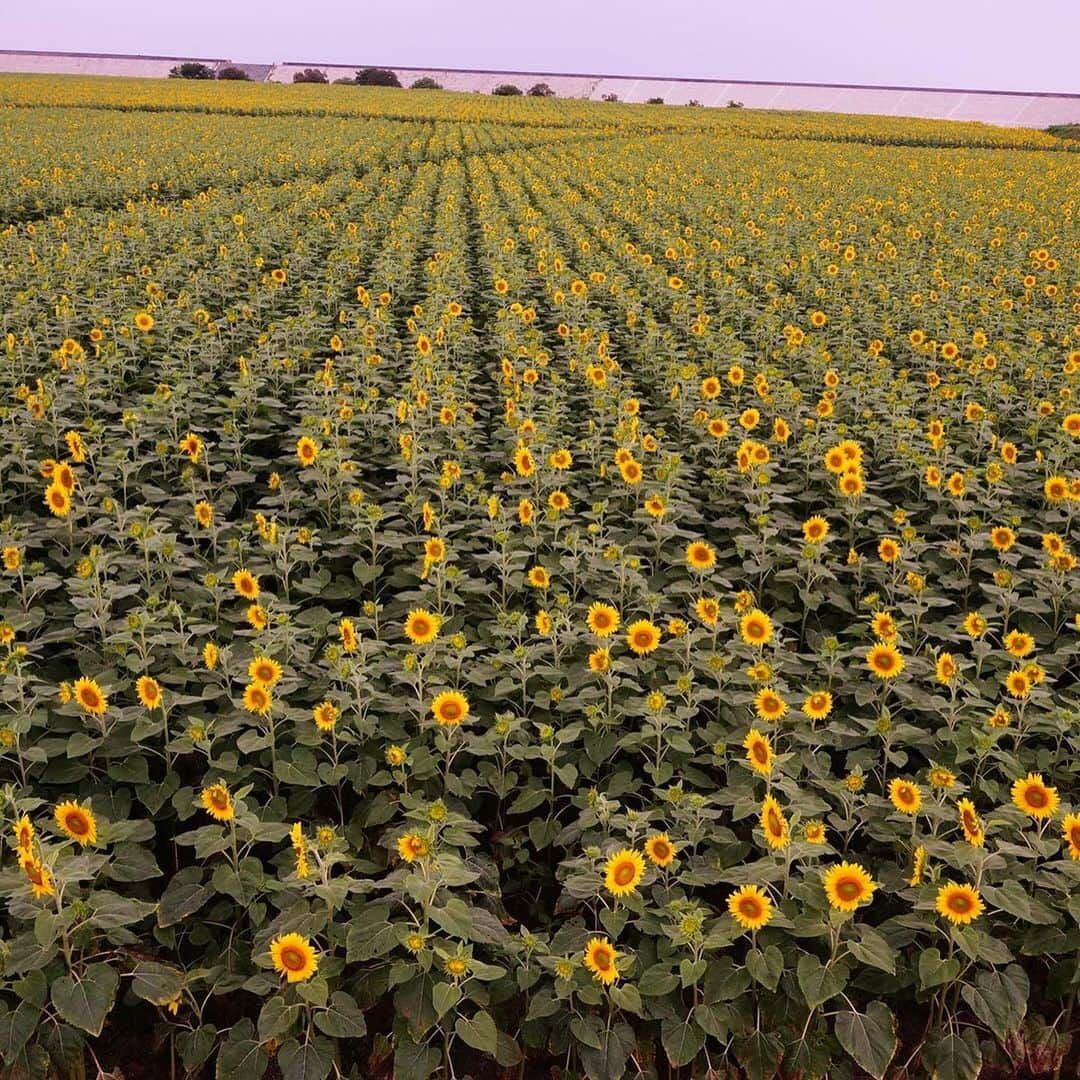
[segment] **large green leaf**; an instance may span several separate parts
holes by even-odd
[[[705,1034],[692,1020],[684,1020],[677,1017],[664,1019],[661,1026],[661,1040],[669,1061],[673,1067],[680,1067],[691,1063],[704,1046]]]
[[[1026,1013],[1030,986],[1027,975],[1019,965],[1013,963],[1001,971],[994,970],[978,973],[974,983],[965,983],[961,991],[962,996],[978,1018],[990,1028],[1001,1042],[1018,1029]]]
[[[807,1005],[811,1009],[829,1000],[840,992],[846,983],[846,974],[842,969],[826,967],[819,958],[811,954],[804,954],[800,957],[797,967],[797,979]]]
[[[113,1005],[119,984],[119,977],[109,965],[99,963],[88,966],[80,976],[62,975],[54,981],[51,988],[52,1001],[59,1015],[70,1024],[92,1035],[100,1035],[107,1016]]]
[[[880,1002],[870,1002],[865,1013],[851,1010],[839,1013],[835,1020],[835,1034],[841,1045],[859,1065],[877,1080],[881,1080],[896,1051],[895,1019],[891,1011]]]
[[[487,1054],[494,1056],[497,1050],[498,1034],[496,1026],[490,1014],[483,1010],[479,1010],[471,1017],[459,1016],[455,1024],[455,1030],[459,1037],[468,1045]]]
[[[203,884],[203,872],[200,866],[183,868],[171,879],[158,903],[158,925],[163,928],[177,924],[200,909],[214,895],[212,887]]]

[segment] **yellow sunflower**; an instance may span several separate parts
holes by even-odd
[[[241,568],[235,572],[232,578],[232,583],[235,591],[242,597],[248,600],[256,600],[260,593],[257,577],[245,569]]]
[[[823,877],[823,886],[830,905],[837,910],[846,912],[856,911],[860,904],[871,899],[876,886],[867,872],[862,866],[844,861],[830,868]]]
[[[606,889],[613,895],[617,897],[629,895],[636,890],[644,874],[645,862],[641,854],[633,849],[624,849],[609,857],[604,868]]]
[[[984,905],[978,892],[973,886],[967,884],[959,885],[947,881],[938,891],[935,906],[938,913],[956,925],[967,925],[980,916],[984,910]]]
[[[889,796],[892,803],[898,811],[908,814],[916,814],[920,808],[922,800],[922,793],[917,785],[903,779],[897,778],[891,781],[889,788]]]
[[[866,663],[875,676],[883,680],[891,680],[895,678],[903,671],[905,664],[904,660],[895,646],[884,642],[879,642],[868,650],[866,657]]]
[[[248,668],[249,678],[254,682],[268,688],[274,686],[281,678],[283,671],[282,666],[274,659],[262,656],[257,656],[250,661]]]
[[[747,751],[747,759],[752,769],[759,774],[766,776],[770,775],[772,770],[774,755],[769,739],[756,729],[751,729],[742,744]]]
[[[1074,860],[1080,860],[1080,814],[1073,813],[1065,816],[1062,822],[1063,836],[1070,858]]]
[[[64,834],[84,847],[97,841],[97,824],[95,816],[90,809],[71,801],[59,803],[55,808],[54,813],[56,824]]]
[[[299,439],[296,445],[296,454],[302,468],[308,468],[314,465],[320,453],[320,446],[309,437],[305,436]]]
[[[418,645],[428,644],[437,637],[441,624],[440,616],[425,609],[414,609],[408,613],[404,626],[404,631],[409,640]]]
[[[73,689],[73,695],[76,701],[84,711],[93,715],[101,716],[106,712],[108,705],[108,700],[98,683],[94,680],[83,677],[76,680]]]
[[[762,803],[760,814],[760,822],[767,844],[774,849],[782,849],[788,846],[790,839],[789,823],[776,799],[772,795],[767,795]]]
[[[728,901],[728,910],[739,926],[746,930],[755,931],[768,924],[772,917],[773,912],[772,903],[764,890],[754,885],[747,885],[730,894]]]
[[[739,624],[741,639],[748,645],[760,647],[769,643],[772,637],[773,629],[771,619],[763,612],[755,608],[743,615]]]
[[[1025,778],[1017,779],[1012,786],[1011,792],[1013,804],[1024,813],[1035,819],[1042,819],[1050,817],[1056,812],[1060,799],[1056,788],[1047,786],[1041,774],[1029,773]]]
[[[630,649],[638,656],[644,656],[656,650],[659,646],[661,635],[660,628],[648,620],[641,619],[631,623],[627,629],[627,643]]]
[[[827,691],[815,691],[808,695],[803,704],[802,710],[806,716],[812,720],[819,720],[829,717],[833,707],[833,701],[831,693]]]
[[[985,832],[980,818],[972,801],[968,799],[961,799],[957,804],[959,820],[963,830],[965,839],[968,843],[976,847],[982,847],[985,839]]]
[[[757,715],[763,720],[777,722],[786,714],[788,707],[783,698],[772,689],[767,687],[759,690],[754,699],[754,708]]]
[[[620,624],[620,616],[616,608],[611,605],[600,602],[594,602],[589,607],[586,620],[590,631],[601,638],[605,638],[617,631]]]
[[[591,972],[598,981],[605,985],[612,985],[619,977],[617,962],[619,954],[606,937],[594,937],[589,940],[584,951],[583,964]]]
[[[668,866],[674,861],[676,854],[676,846],[669,840],[668,833],[655,834],[647,839],[644,846],[646,855],[651,863],[659,867],[664,868]]]
[[[688,566],[692,569],[700,571],[705,571],[712,568],[716,562],[716,553],[712,546],[704,541],[693,541],[687,547],[685,553],[685,559]]]
[[[150,711],[162,704],[162,689],[159,683],[153,678],[149,676],[141,676],[137,681],[136,685],[137,695],[142,705]]]
[[[265,716],[271,712],[273,699],[269,688],[258,682],[252,682],[245,688],[243,699],[245,710],[258,715]]]
[[[225,785],[220,783],[216,783],[203,789],[201,793],[201,801],[204,808],[214,819],[223,822],[231,820],[234,816],[234,806],[231,795]]]
[[[408,833],[399,838],[397,842],[397,850],[402,859],[407,863],[411,863],[419,859],[424,858],[430,853],[430,846],[425,837],[415,833]]]
[[[270,945],[269,954],[275,970],[284,975],[289,983],[306,981],[314,975],[318,967],[317,954],[309,939],[297,933],[288,933],[274,938]]]
[[[437,724],[441,726],[452,727],[460,725],[469,716],[469,705],[465,696],[458,691],[444,691],[435,697],[432,704],[432,713]]]

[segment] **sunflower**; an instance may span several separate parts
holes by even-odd
[[[654,495],[647,498],[644,505],[647,512],[650,516],[658,519],[663,517],[666,512],[666,505],[662,497],[658,495]]]
[[[741,617],[739,626],[741,638],[748,645],[761,647],[769,643],[772,637],[773,629],[771,619],[763,612],[758,609],[754,608]]]
[[[1034,638],[1029,634],[1014,629],[1005,636],[1003,643],[1007,651],[1015,658],[1023,658],[1033,651],[1035,644]]]
[[[824,823],[819,820],[807,821],[803,826],[802,835],[804,842],[816,845],[824,844],[826,837],[826,829]]]
[[[55,891],[50,873],[41,861],[33,857],[29,852],[24,852],[20,860],[21,867],[26,876],[31,887],[33,896],[38,899],[55,895]]]
[[[245,569],[241,568],[235,572],[232,578],[232,584],[235,591],[243,598],[253,601],[257,599],[260,591],[257,577]]]
[[[142,676],[137,681],[136,686],[137,694],[141,704],[148,710],[153,710],[162,704],[162,689],[159,683],[153,678],[149,676]]]
[[[1014,531],[1010,528],[1003,526],[998,526],[990,529],[989,536],[991,544],[996,551],[1003,552],[1007,552],[1016,543],[1016,537]]]
[[[714,628],[720,619],[720,604],[713,598],[703,597],[698,600],[695,605],[695,612],[698,618],[706,625]]]
[[[424,858],[430,853],[430,846],[426,838],[416,833],[409,833],[400,837],[397,842],[397,850],[402,859],[407,863],[411,863],[419,859]]]
[[[97,823],[93,812],[88,808],[71,801],[59,803],[55,808],[54,813],[56,824],[64,834],[84,847],[97,841]]]
[[[187,456],[192,463],[196,463],[201,455],[203,448],[203,443],[200,437],[192,432],[188,432],[180,441],[178,445],[179,450]]]
[[[150,331],[154,325],[154,319],[148,312],[140,311],[134,318],[135,325],[140,331],[145,333]]]
[[[959,672],[959,668],[953,655],[948,652],[942,652],[937,658],[935,666],[935,678],[941,685],[951,685],[955,680]]]
[[[844,861],[830,868],[823,877],[823,885],[828,901],[834,909],[844,912],[851,912],[856,910],[862,902],[872,899],[872,895],[877,886],[862,866]]]
[[[317,955],[309,939],[297,933],[290,933],[274,937],[269,948],[269,953],[274,969],[285,976],[289,983],[306,981],[314,975],[318,967]]]
[[[754,699],[754,710],[760,719],[772,722],[776,722],[783,718],[788,710],[787,704],[781,696],[769,687],[759,690]]]
[[[265,608],[261,605],[256,603],[250,605],[246,610],[245,617],[248,622],[255,630],[260,631],[264,630],[268,623],[268,615]]]
[[[746,930],[755,931],[768,924],[772,917],[772,903],[764,890],[754,885],[747,885],[730,894],[728,901],[728,910],[739,926]]]
[[[767,795],[762,803],[760,814],[760,824],[765,836],[766,841],[771,848],[780,849],[787,847],[790,840],[789,824],[777,800],[772,795]]]
[[[54,515],[62,518],[67,516],[71,508],[71,499],[68,491],[61,483],[55,482],[48,486],[45,493],[45,504]]]
[[[903,671],[905,663],[898,650],[891,644],[879,642],[868,650],[866,657],[866,663],[875,676],[883,680],[890,680],[895,678]]]
[[[296,454],[302,468],[308,468],[314,465],[320,453],[320,446],[309,437],[305,436],[297,440],[296,449]]]
[[[223,822],[231,820],[234,816],[234,806],[231,795],[225,785],[221,783],[216,783],[201,790],[201,800],[203,808],[216,820]]]
[[[959,885],[947,881],[938,891],[935,904],[936,911],[955,925],[967,925],[980,916],[984,910],[984,905],[978,892],[973,886],[967,884]]]
[[[73,689],[73,695],[76,701],[85,712],[98,716],[104,715],[108,706],[108,700],[97,681],[83,677],[76,680]]]
[[[642,619],[630,624],[627,629],[627,643],[630,649],[638,656],[644,656],[656,650],[660,644],[661,634],[660,628],[648,620]]]
[[[988,628],[988,623],[985,617],[979,613],[973,612],[967,614],[963,622],[963,629],[969,636],[976,639],[985,634]]]
[[[902,813],[911,814],[917,813],[921,806],[922,795],[918,786],[906,780],[896,778],[891,781],[889,788],[889,797],[894,807]]]
[[[1025,699],[1030,693],[1032,684],[1028,674],[1023,669],[1015,669],[1007,674],[1003,682],[1008,693],[1013,697],[1019,699]]]
[[[607,937],[594,937],[589,940],[584,951],[583,964],[590,971],[598,981],[605,985],[612,985],[619,977],[617,962],[619,955]]]
[[[17,851],[28,853],[32,852],[35,838],[35,831],[29,816],[23,814],[16,822],[13,828]]]
[[[871,621],[871,629],[875,636],[882,641],[888,643],[894,642],[898,635],[898,627],[890,612],[886,611],[878,611],[873,614]]]
[[[601,638],[605,638],[617,631],[620,624],[620,615],[616,608],[606,603],[594,602],[589,607],[586,620],[589,628],[594,634]]]
[[[647,839],[644,846],[646,857],[655,865],[662,868],[666,868],[674,861],[676,854],[676,846],[669,840],[668,833],[655,834]]]
[[[1080,814],[1073,813],[1065,816],[1062,822],[1063,836],[1070,858],[1074,860],[1080,860]]]
[[[441,726],[452,727],[460,725],[469,716],[469,705],[465,696],[457,691],[444,691],[435,697],[432,704],[432,713],[437,724]]]
[[[194,516],[199,526],[203,528],[209,528],[213,522],[213,507],[208,501],[201,500],[194,505]]]
[[[408,639],[415,644],[420,645],[428,644],[437,637],[441,624],[440,616],[425,609],[414,609],[408,613],[404,626],[404,632]]]
[[[514,463],[517,474],[522,477],[528,477],[534,475],[536,467],[535,462],[532,454],[528,448],[523,446],[519,446],[514,453]]]
[[[1048,478],[1044,484],[1044,493],[1048,501],[1055,504],[1061,502],[1070,495],[1070,489],[1068,481],[1062,476],[1055,475]]]
[[[808,695],[803,704],[802,710],[806,716],[812,720],[820,720],[828,717],[833,707],[833,699],[831,693],[827,691],[815,691]]]
[[[204,645],[202,656],[204,664],[209,671],[213,671],[216,667],[220,656],[220,652],[216,644],[212,642],[208,642]]]
[[[959,820],[963,830],[965,839],[968,843],[976,847],[983,847],[985,836],[984,828],[972,801],[968,799],[961,799],[957,805]]]
[[[803,536],[807,543],[816,545],[825,541],[829,531],[829,525],[825,518],[820,516],[813,516],[802,523]]]
[[[687,547],[685,553],[685,559],[688,566],[692,569],[700,571],[705,571],[712,568],[716,562],[716,553],[712,546],[704,541],[693,541]]]
[[[352,653],[357,650],[359,640],[355,629],[355,625],[351,619],[347,618],[339,619],[338,630],[341,639],[343,652]]]
[[[1017,779],[1012,786],[1011,793],[1013,804],[1024,813],[1035,819],[1050,818],[1056,811],[1060,801],[1057,789],[1046,785],[1041,774],[1029,773],[1025,778]]]
[[[592,651],[588,658],[588,664],[589,668],[593,673],[600,674],[609,670],[610,666],[610,651],[606,648],[599,648]]]
[[[530,586],[537,588],[546,588],[550,586],[550,577],[547,570],[541,566],[534,566],[529,571],[527,577]]]
[[[907,883],[909,886],[916,887],[921,884],[922,877],[925,867],[927,856],[927,850],[924,845],[919,844],[915,849],[913,859],[913,869],[912,874]]]
[[[248,665],[248,676],[255,683],[266,688],[272,687],[280,680],[283,670],[281,665],[274,659],[263,656],[255,656]]]
[[[747,751],[747,759],[752,769],[759,774],[766,776],[770,775],[772,770],[774,755],[769,739],[756,729],[751,729],[742,744]]]
[[[271,712],[273,697],[268,687],[258,682],[252,682],[245,689],[243,696],[244,708],[249,712],[263,716],[267,715]]]
[[[620,897],[632,894],[637,888],[644,874],[645,862],[641,854],[634,849],[624,849],[609,857],[604,868],[606,889],[614,896]]]
[[[877,550],[878,555],[882,562],[889,564],[895,562],[899,559],[901,552],[899,544],[894,540],[890,538],[883,538],[879,543]]]

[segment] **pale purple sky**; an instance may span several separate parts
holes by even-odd
[[[206,56],[253,62],[294,61],[571,72],[1080,92],[1077,44],[1080,39],[1080,0],[767,0],[394,0],[164,0],[0,0],[0,48]]]

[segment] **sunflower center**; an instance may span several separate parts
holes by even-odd
[[[653,854],[656,859],[660,861],[666,860],[669,856],[671,852],[669,845],[663,841],[656,841],[653,845]],[[1080,826],[1075,831],[1080,837]]]
[[[739,912],[746,918],[750,920],[755,920],[761,917],[762,911],[762,907],[759,901],[754,897],[744,897],[739,903]]]
[[[768,759],[768,752],[763,742],[754,743],[753,750],[753,755],[756,761],[761,764],[767,763]]]
[[[460,718],[461,714],[461,710],[458,704],[454,702],[448,702],[443,705],[442,710],[443,718],[447,720],[455,720]]]
[[[596,968],[601,971],[606,971],[610,969],[611,965],[611,957],[609,952],[605,949],[596,949],[593,955],[593,962]]]
[[[652,638],[650,632],[644,630],[642,631],[638,631],[634,636],[634,643],[640,648],[646,648],[651,644]]]
[[[299,948],[292,946],[288,946],[281,950],[281,962],[284,967],[291,971],[300,971],[305,967],[307,960],[306,956]]]
[[[836,883],[836,891],[838,896],[846,902],[850,902],[859,898],[862,891],[860,883],[853,879],[843,879]]]
[[[83,815],[76,813],[71,813],[65,819],[65,823],[68,830],[72,833],[80,836],[85,835],[89,832],[89,824],[87,820]]]
[[[1047,805],[1047,796],[1043,789],[1036,787],[1032,787],[1027,791],[1026,796],[1028,802],[1032,807],[1041,808]]]
[[[627,886],[633,881],[636,871],[634,865],[628,862],[625,862],[618,865],[615,869],[613,875],[615,882],[620,886]]]
[[[228,806],[228,796],[224,791],[216,790],[210,793],[210,800],[213,806],[219,810],[225,810]]]
[[[958,914],[965,914],[971,910],[972,903],[969,897],[964,894],[961,893],[953,895],[948,902],[949,909]]]
[[[778,814],[775,810],[770,809],[767,815],[766,821],[768,829],[771,833],[778,835],[782,833],[783,827]]]

